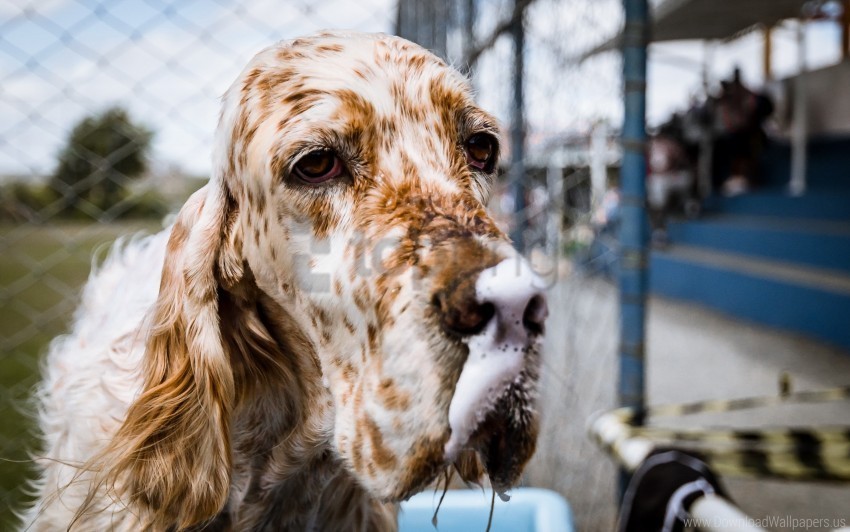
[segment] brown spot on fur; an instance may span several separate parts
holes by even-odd
[[[319,320],[323,327],[328,329],[332,327],[333,325],[331,317],[325,309],[321,307],[313,307],[317,315]]]
[[[392,283],[393,278],[406,268],[407,262],[405,261],[400,264],[393,265],[393,270],[379,277],[376,282],[376,292],[382,295],[375,305],[375,312],[378,320],[387,327],[391,326],[392,319],[391,314],[391,308],[400,291],[400,286],[396,283]],[[388,263],[392,260],[399,261],[396,253],[386,260]]]
[[[378,467],[384,470],[392,469],[396,467],[398,461],[394,453],[386,447],[383,441],[383,436],[376,422],[370,416],[366,415],[363,420],[363,426],[360,428],[364,429],[369,438],[372,454],[372,460]]]
[[[364,283],[359,286],[354,292],[354,302],[358,309],[362,312],[366,311],[368,307],[368,299],[369,291],[368,286]]]
[[[344,376],[348,381],[352,381],[358,376],[358,372],[354,366],[349,361],[345,361],[342,365],[342,371]]]
[[[363,471],[362,442],[362,437],[357,437],[352,441],[351,452],[352,458],[352,462],[353,466],[356,471]]]
[[[407,410],[410,406],[410,399],[409,395],[398,388],[390,377],[381,380],[380,384],[377,391],[378,396],[386,407],[391,410]]]
[[[255,68],[247,74],[244,80],[242,87],[242,93],[244,94],[250,91],[257,79],[263,72],[261,68]]]
[[[317,52],[328,53],[340,53],[344,51],[344,47],[340,44],[320,44],[315,47]]]
[[[376,354],[378,350],[378,331],[375,325],[370,323],[367,327],[367,334],[370,353]]]

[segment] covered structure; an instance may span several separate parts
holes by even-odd
[[[727,40],[759,26],[769,27],[784,19],[799,17],[807,0],[737,0],[733,2],[718,2],[714,0],[668,0],[660,2],[652,12],[650,31],[651,42],[663,42],[681,40]],[[619,50],[624,36],[621,32],[593,48],[584,54],[585,58],[602,52]]]
[[[840,85],[850,74],[850,0],[828,2],[823,0],[737,0],[733,2],[718,2],[714,0],[660,0],[651,11],[650,44],[687,40],[714,41],[728,41],[752,31],[762,31],[764,36],[763,69],[766,82],[773,80],[772,66],[772,28],[781,21],[788,19],[798,19],[802,22],[797,26],[798,54],[798,74],[784,82],[785,88],[778,85],[774,88],[794,99],[786,104],[792,111],[788,132],[792,142],[789,189],[792,194],[798,195],[806,192],[808,166],[807,149],[810,133],[843,134],[850,133],[850,98],[845,102],[828,96],[834,93],[830,88],[825,92],[819,88]],[[830,12],[829,7],[840,7],[842,34],[841,44],[843,64],[829,72],[813,75],[806,69],[804,24],[806,20],[822,18]],[[582,60],[603,52],[619,50],[624,42],[625,29],[582,54]],[[705,192],[707,188],[704,168],[701,172],[701,189]],[[824,110],[822,100],[830,101],[830,110]]]

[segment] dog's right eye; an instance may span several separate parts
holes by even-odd
[[[487,133],[479,133],[471,136],[465,143],[465,150],[469,164],[474,168],[488,173],[492,172],[496,161],[498,147],[496,139],[491,135]]]
[[[316,150],[306,154],[296,162],[293,169],[293,173],[301,180],[310,184],[317,184],[325,182],[340,176],[344,172],[344,167],[341,160],[333,151],[327,150]]]

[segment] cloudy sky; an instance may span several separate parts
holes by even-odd
[[[395,15],[394,0],[182,0],[104,0],[98,3],[69,0],[5,0],[0,3],[0,174],[44,174],[52,171],[57,152],[73,124],[90,112],[116,103],[128,107],[132,115],[156,131],[154,156],[159,166],[176,165],[192,173],[203,174],[209,170],[209,146],[218,111],[218,98],[252,55],[269,43],[326,28],[346,28],[367,31],[392,31]],[[604,54],[579,66],[568,61],[574,54],[615,32],[620,23],[619,0],[537,0],[529,15],[527,69],[528,117],[534,138],[566,131],[583,131],[600,118],[616,124],[623,114],[619,100],[619,60],[616,53]],[[656,123],[688,101],[689,96],[700,88],[705,45],[676,43],[653,47],[649,84],[649,118]],[[484,105],[507,122],[510,97],[510,42],[505,39],[479,63],[475,84]],[[741,65],[748,83],[760,84],[761,39],[754,34],[710,52],[712,78],[727,77],[736,63]],[[811,24],[808,35],[810,65],[815,67],[837,61],[839,36],[835,24]],[[776,31],[775,69],[780,76],[792,73],[797,62],[792,28]],[[507,13],[508,1],[483,2],[480,34]]]
[[[264,0],[188,0],[174,3],[163,0],[112,0],[99,3],[62,0],[13,0],[19,7],[0,2],[0,173],[50,172],[55,154],[70,127],[88,112],[115,104],[126,105],[134,117],[156,129],[154,153],[157,160],[178,164],[191,172],[204,173],[209,167],[209,144],[218,114],[218,99],[254,53],[275,41],[334,26],[369,31],[390,31],[394,17],[390,0],[349,1],[345,0],[296,1]]]

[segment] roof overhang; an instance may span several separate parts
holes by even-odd
[[[758,26],[769,26],[787,18],[798,18],[806,0],[741,0],[729,1],[707,0],[666,0],[652,10],[650,42],[659,42],[685,40],[726,40],[737,36]],[[619,49],[622,42],[622,32],[581,55],[582,60],[600,53]]]

